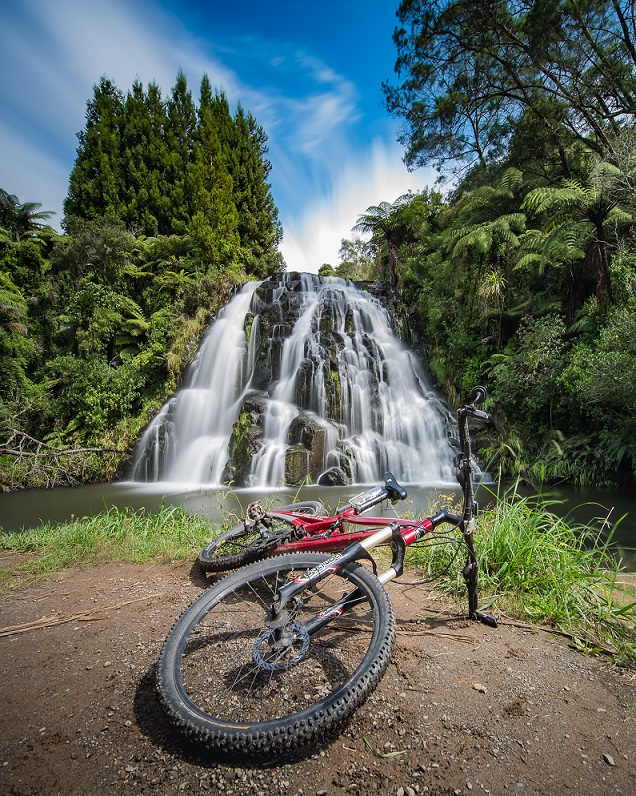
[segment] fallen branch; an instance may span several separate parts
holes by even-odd
[[[153,594],[123,602],[116,605],[93,609],[75,614],[64,614],[45,617],[18,625],[8,626],[4,628],[0,628],[0,637],[9,636],[47,627],[51,627],[74,621],[100,621],[108,617],[95,615],[112,610],[118,610],[132,603],[164,596],[161,594]]]
[[[87,473],[94,469],[95,457],[102,457],[103,466],[112,471],[126,451],[116,447],[93,447],[61,448],[33,437],[5,421],[0,424],[0,454],[13,462],[5,468],[7,477],[6,486],[12,489],[17,484],[20,488],[42,486],[49,488],[61,485],[74,485],[84,482]]]

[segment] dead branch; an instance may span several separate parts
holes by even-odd
[[[100,615],[107,611],[118,610],[127,605],[141,601],[164,596],[159,594],[146,595],[146,596],[128,600],[118,604],[101,608],[92,608],[91,610],[74,614],[63,614],[47,617],[17,625],[0,628],[0,637],[18,634],[46,627],[51,627],[74,621],[99,621],[107,618],[106,616]]]
[[[76,485],[85,481],[86,477],[95,468],[95,457],[108,457],[105,462],[108,468],[115,469],[120,458],[125,454],[125,450],[109,447],[91,447],[61,448],[35,438],[6,421],[0,424],[0,456],[10,457],[13,461],[4,473],[0,473],[0,483],[6,488],[44,487],[48,488],[63,485]]]

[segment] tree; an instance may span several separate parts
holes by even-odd
[[[166,112],[159,87],[151,82],[146,92],[139,81],[135,81],[125,100],[122,131],[122,189],[125,208],[122,214],[122,219],[129,229],[151,236],[170,233],[169,210],[164,181],[167,165],[167,150],[164,138],[167,121]]]
[[[268,181],[271,165],[267,157],[267,135],[251,114],[246,113],[240,105],[234,117],[235,131],[235,148],[231,172],[233,180],[234,200],[239,220],[238,230],[248,272],[258,277],[263,277],[282,268],[282,257],[277,249],[282,239],[282,228]]]
[[[0,227],[8,234],[8,238],[18,242],[23,238],[31,236],[45,226],[42,222],[47,220],[56,214],[52,211],[40,211],[41,203],[32,202],[20,203],[17,196],[8,193],[5,189],[0,189]]]
[[[503,292],[512,263],[513,254],[520,245],[520,235],[525,230],[526,218],[524,213],[519,212],[519,194],[524,190],[523,175],[518,169],[510,168],[505,170],[494,185],[485,185],[463,195],[456,203],[453,221],[440,236],[440,245],[455,264],[462,259],[466,264],[469,289],[467,323],[471,323],[475,297],[479,296],[482,315],[487,316],[492,303],[500,311]],[[501,317],[499,317],[497,335],[498,341],[501,334]]]
[[[563,129],[600,154],[606,150],[610,140],[636,112],[636,52],[634,0],[555,0],[551,2],[472,0],[402,0],[398,10],[400,25],[393,35],[398,53],[396,72],[401,81],[396,87],[385,83],[384,88],[388,110],[406,121],[399,139],[407,146],[405,160],[410,167],[450,161],[486,163],[490,158],[500,158],[516,122],[525,114],[533,116],[558,139]]]
[[[239,218],[233,195],[233,182],[230,172],[230,163],[228,158],[229,142],[222,142],[221,135],[228,136],[228,131],[219,121],[219,104],[225,104],[224,97],[213,97],[208,77],[204,75],[201,86],[200,102],[198,110],[198,121],[193,148],[193,162],[189,170],[189,190],[195,210],[188,229],[204,257],[209,258],[215,267],[237,269],[240,256]],[[231,128],[231,119],[228,108],[227,119]]]
[[[193,200],[189,190],[187,176],[193,160],[193,144],[196,125],[196,111],[184,72],[179,71],[166,108],[167,115],[166,142],[166,178],[170,200],[170,228],[173,233],[184,234],[187,230],[187,226],[193,214]]]
[[[359,237],[356,237],[352,240],[342,239],[339,254],[339,264],[336,270],[338,276],[355,280],[372,280],[374,277],[375,263],[371,243]]]
[[[102,78],[87,106],[87,128],[79,134],[80,144],[65,205],[65,227],[74,219],[108,218],[122,221],[130,232],[148,235],[188,235],[192,240],[191,256],[198,259],[202,269],[226,269],[231,279],[244,278],[246,272],[260,278],[282,267],[282,256],[277,250],[283,233],[267,179],[271,166],[267,159],[266,134],[251,115],[239,107],[233,119],[225,93],[213,92],[207,74],[202,78],[199,108],[195,107],[184,73],[180,71],[169,98],[164,103],[157,85],[151,82],[146,93],[138,80],[125,98],[106,77]]]
[[[353,231],[371,235],[371,240],[376,249],[377,257],[386,264],[389,283],[394,287],[397,283],[397,265],[399,258],[399,248],[405,241],[410,233],[409,214],[404,211],[408,208],[412,195],[407,194],[400,197],[392,204],[388,202],[382,202],[376,206],[370,206],[353,227]]]
[[[597,274],[596,295],[601,307],[605,306],[607,300],[612,300],[612,289],[609,264],[608,239],[616,224],[633,224],[633,217],[618,207],[615,193],[608,186],[621,175],[619,169],[608,163],[599,163],[586,181],[566,180],[558,187],[548,186],[535,189],[529,192],[524,202],[525,208],[546,218],[546,235],[551,236],[557,235],[572,249],[579,251],[590,259]]]
[[[337,276],[336,271],[332,265],[328,263],[323,263],[320,267],[318,273],[319,276]]]
[[[26,374],[27,367],[34,350],[33,341],[29,339],[28,328],[26,324],[28,307],[25,298],[7,274],[0,270],[0,369],[3,375],[0,381],[0,398],[14,400],[19,397],[28,380]]]
[[[70,176],[69,189],[64,205],[64,227],[73,216],[87,219],[107,216],[113,218],[121,217],[122,212],[120,155],[121,157],[121,132],[123,112],[123,95],[108,78],[102,77],[98,85],[94,86],[94,97],[87,103],[86,128],[78,134],[79,143],[76,160]]]

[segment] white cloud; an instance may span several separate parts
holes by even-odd
[[[432,169],[420,170],[414,173],[408,172],[401,160],[401,151],[398,145],[376,140],[370,149],[363,152],[356,157],[351,155],[331,174],[332,182],[330,189],[324,196],[314,197],[297,216],[287,217],[281,211],[281,219],[286,232],[281,249],[289,270],[317,273],[322,263],[339,264],[338,254],[342,238],[352,238],[352,228],[367,208],[385,201],[392,202],[410,190],[417,191],[433,185],[437,173]]]
[[[0,122],[0,139],[4,152],[11,152],[11,157],[3,159],[0,171],[0,186],[10,194],[15,194],[21,202],[40,202],[43,211],[52,211],[57,214],[46,222],[61,232],[62,208],[68,185],[68,170],[55,158],[48,155],[46,151],[34,145],[27,139]]]

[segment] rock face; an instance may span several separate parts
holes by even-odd
[[[243,486],[372,483],[382,479],[386,469],[403,481],[452,480],[452,452],[447,440],[444,409],[429,388],[416,356],[401,343],[408,331],[406,315],[388,285],[369,284],[364,291],[344,280],[291,273],[245,287],[225,308],[202,343],[185,385],[164,407],[146,433],[138,458],[137,475],[141,480],[175,480]]]

